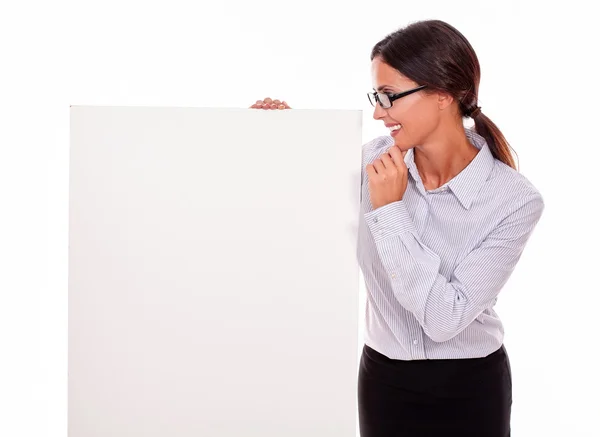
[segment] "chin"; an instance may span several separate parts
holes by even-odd
[[[400,142],[396,140],[394,141],[394,145],[398,147],[399,148],[403,151],[407,151],[412,148],[411,146],[407,146],[407,145]]]
[[[414,148],[414,146],[409,146],[397,144],[395,144],[401,151],[402,153],[406,154],[409,150]]]

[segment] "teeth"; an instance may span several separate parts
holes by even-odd
[[[391,126],[389,129],[392,131],[399,130],[402,126],[401,124],[397,124],[399,125]]]

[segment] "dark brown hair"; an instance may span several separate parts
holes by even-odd
[[[423,92],[441,91],[452,95],[459,103],[459,107],[463,117],[468,117],[473,113],[475,131],[485,139],[494,157],[516,170],[510,146],[498,127],[478,109],[478,91],[480,79],[480,64],[473,48],[466,38],[455,28],[449,24],[440,20],[426,20],[414,22],[388,35],[372,48],[371,61],[376,57],[380,57],[382,61],[397,70],[406,77],[420,85],[427,85]]]

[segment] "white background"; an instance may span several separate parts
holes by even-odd
[[[520,169],[545,196],[546,210],[497,306],[506,328],[506,345],[512,362],[514,388],[513,435],[576,436],[600,435],[596,425],[600,380],[597,369],[599,284],[597,276],[598,246],[600,240],[597,185],[599,142],[596,134],[598,107],[596,44],[599,38],[592,1],[555,2],[391,1],[362,2],[334,1],[139,2],[122,1],[3,2],[0,8],[0,197],[2,208],[0,225],[0,436],[65,436],[67,397],[67,272],[69,104],[245,107],[266,96],[286,99],[295,108],[365,109],[364,140],[388,132],[372,120],[365,92],[371,88],[369,50],[381,37],[413,20],[440,18],[456,26],[473,43],[482,67],[480,105],[502,130],[519,156]],[[245,134],[231,130],[242,142]]]

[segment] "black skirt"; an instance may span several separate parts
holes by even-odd
[[[484,358],[403,361],[390,359],[365,345],[361,357],[358,382],[359,425],[361,437],[433,437],[437,436],[486,437],[509,437],[512,399],[512,380],[509,360],[504,346]]]

